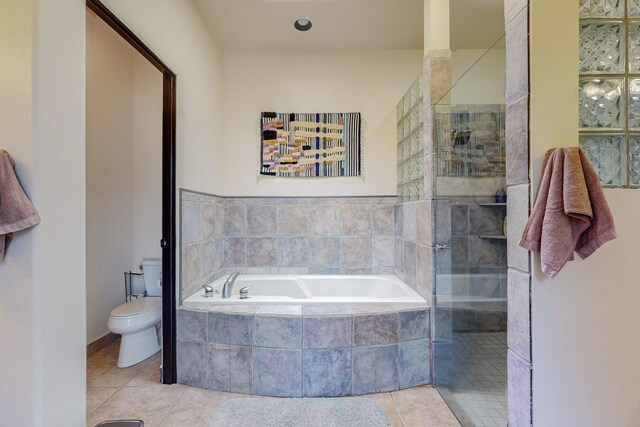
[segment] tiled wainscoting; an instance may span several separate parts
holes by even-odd
[[[286,198],[275,197],[225,198],[182,190],[181,195],[181,300],[194,293],[202,285],[222,275],[237,271],[243,274],[394,274],[394,205],[397,197],[308,197]],[[411,284],[415,288],[415,280]]]
[[[284,397],[341,396],[393,391],[429,383],[429,309],[425,307],[416,308],[415,304],[395,305],[388,304],[384,308],[364,306],[302,306],[218,305],[207,311],[183,307],[178,310],[178,383],[216,390]]]

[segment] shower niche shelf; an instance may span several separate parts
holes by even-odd
[[[478,235],[479,239],[499,240],[503,241],[507,239],[506,233],[504,234],[490,234]],[[483,207],[492,208],[497,207],[502,208],[508,206],[506,202],[480,202],[476,205]],[[504,229],[504,223],[506,216],[503,216],[503,231]],[[504,215],[507,213],[503,211]],[[502,209],[500,210],[502,213]]]
[[[488,207],[497,206],[505,206],[508,204],[505,202],[506,203],[488,202],[486,203],[478,203],[479,206],[484,206]]]

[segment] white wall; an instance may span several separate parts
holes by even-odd
[[[222,192],[222,125],[222,52],[208,32],[200,15],[190,0],[107,0],[103,3],[118,16],[177,75],[177,187],[218,194]]]
[[[585,261],[577,260],[569,263],[555,279],[548,279],[541,273],[539,256],[534,257],[533,304],[532,310],[533,338],[533,418],[535,426],[637,426],[640,407],[640,393],[636,390],[640,379],[638,364],[640,360],[640,317],[638,313],[640,265],[637,260],[637,248],[640,236],[636,213],[640,211],[640,198],[636,190],[604,190],[616,222],[618,239],[608,243]],[[547,149],[559,146],[576,146],[578,142],[577,116],[578,112],[577,88],[578,16],[574,3],[549,0],[532,0],[531,13],[531,153],[534,188],[539,183],[542,159]]]
[[[223,100],[224,112],[224,195],[243,196],[308,196],[387,195],[396,194],[396,125],[395,106],[422,68],[422,51],[334,51],[307,53],[240,51],[224,51]],[[259,133],[260,113],[264,111],[291,112],[362,112],[363,136],[363,176],[338,178],[278,178],[258,175],[260,145]]]
[[[108,332],[106,325],[111,309],[124,302],[122,272],[130,270],[133,253],[133,174],[132,166],[133,153],[133,49],[101,20],[87,12],[86,41],[87,46],[86,61],[86,177],[87,195],[86,199],[87,231],[87,342],[91,342]]]
[[[222,51],[209,33],[200,14],[190,0],[104,0],[104,4],[154,52],[177,76],[176,90],[177,94],[176,140],[177,147],[176,184],[176,200],[180,200],[178,190],[182,188],[216,194],[223,194],[222,123]],[[176,251],[176,286],[179,287],[180,273],[179,251]],[[176,229],[179,229],[180,212],[176,209]]]
[[[31,425],[36,417],[32,412],[38,407],[33,389],[38,381],[35,370],[36,360],[34,339],[37,333],[34,315],[39,309],[34,299],[35,283],[33,259],[35,245],[33,230],[16,233],[4,260],[0,261],[0,328],[2,360],[0,375],[5,380],[0,386],[0,413],[9,415],[9,420],[17,425]],[[32,2],[13,0],[0,4],[0,55],[3,59],[0,64],[0,147],[10,152],[16,162],[16,172],[29,196],[35,189],[32,96],[32,45],[34,37],[33,8]]]
[[[142,257],[161,257],[159,245],[161,234],[162,80],[162,74],[98,17],[87,12],[87,57],[86,144],[87,196],[86,200],[87,232],[87,342],[91,342],[108,333],[107,323],[110,312],[116,306],[124,302],[123,271],[137,271]]]
[[[488,51],[481,49],[460,49],[451,51],[452,65],[452,80],[453,88],[451,94],[451,104],[504,104],[505,74],[506,61],[504,48],[496,49]]]
[[[133,61],[133,160],[132,166],[133,174],[133,227],[134,233],[132,267],[137,267],[143,258],[161,258],[161,249],[159,243],[162,236],[162,133],[163,81],[162,74],[147,60],[142,55],[134,54]]]
[[[17,173],[40,214],[43,223],[30,230],[17,233],[5,259],[0,264],[0,352],[2,360],[0,367],[0,412],[3,425],[38,426],[60,425],[79,426],[85,424],[85,265],[84,252],[85,230],[84,199],[85,195],[84,110],[84,43],[85,39],[84,2],[80,0],[41,1],[7,0],[0,3],[0,108],[0,145],[14,155],[18,166]]]
[[[450,0],[424,0],[424,46],[425,52],[432,49],[450,49],[450,9],[449,4]]]

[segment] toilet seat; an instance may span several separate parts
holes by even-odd
[[[110,316],[117,317],[129,317],[144,314],[156,310],[161,310],[162,297],[142,297],[120,305],[113,309]]]

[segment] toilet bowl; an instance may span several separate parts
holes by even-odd
[[[108,323],[108,327],[111,332],[122,335],[117,366],[122,368],[134,365],[156,353],[160,348],[158,340],[158,330],[161,319],[161,297],[144,297],[121,305],[112,310]]]
[[[121,335],[121,340],[117,366],[121,368],[129,367],[146,359],[160,350],[159,338],[162,310],[160,259],[144,259],[141,264],[147,296],[136,299],[120,305],[112,310],[108,322],[108,328],[111,332]]]

